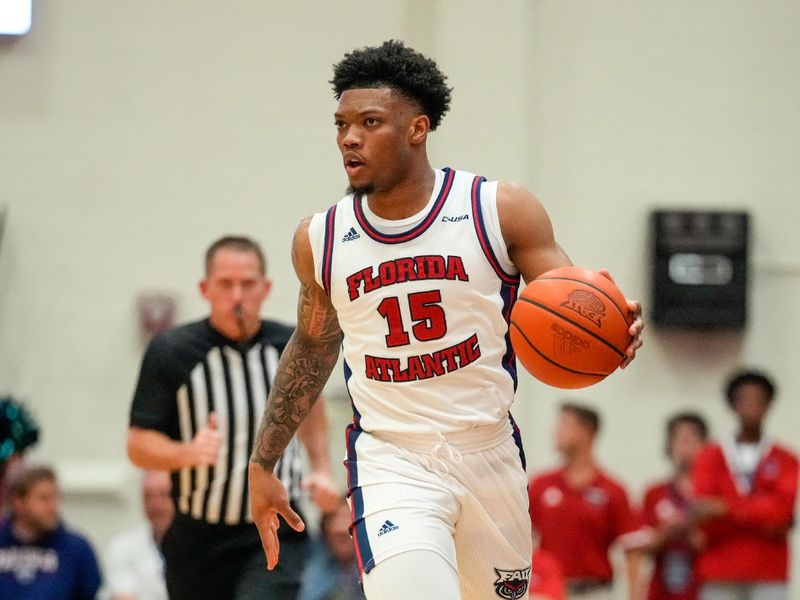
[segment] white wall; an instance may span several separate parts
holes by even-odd
[[[135,296],[144,289],[167,289],[179,295],[183,320],[201,315],[204,308],[194,291],[203,249],[215,236],[236,230],[255,235],[265,244],[277,288],[265,312],[292,320],[296,289],[288,260],[289,235],[299,217],[336,201],[345,185],[333,143],[330,65],[349,48],[401,36],[436,56],[455,88],[452,111],[431,141],[435,162],[521,182],[535,191],[549,209],[559,240],[577,264],[610,268],[629,295],[647,300],[646,216],[653,206],[747,208],[755,220],[751,323],[746,333],[686,334],[649,329],[645,350],[630,370],[576,395],[602,408],[607,423],[599,451],[604,462],[636,491],[666,468],[660,453],[663,418],[687,406],[705,412],[719,434],[732,426],[720,397],[721,378],[739,363],[769,367],[782,387],[770,426],[776,435],[793,443],[800,424],[794,340],[800,338],[800,244],[795,237],[800,176],[800,6],[790,0],[615,1],[507,0],[491,4],[474,0],[326,3],[229,2],[222,13],[213,2],[38,2],[32,34],[13,43],[0,42],[0,202],[12,207],[0,254],[0,388],[28,398],[45,426],[39,458],[70,464],[73,490],[110,479],[107,497],[71,497],[67,514],[102,542],[117,525],[136,517],[131,493],[115,494],[127,409],[141,351],[134,309]],[[551,464],[550,434],[559,393],[523,376],[517,408],[534,468]]]

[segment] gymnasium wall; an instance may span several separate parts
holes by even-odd
[[[719,435],[733,427],[720,396],[721,380],[738,364],[768,367],[782,388],[769,426],[776,436],[792,443],[800,426],[800,384],[792,342],[800,337],[800,247],[793,226],[800,217],[800,112],[800,6],[790,0],[765,3],[742,0],[619,0],[606,2],[506,0],[494,3],[464,0],[279,3],[238,0],[221,5],[210,2],[57,2],[37,1],[32,33],[16,41],[0,40],[0,203],[11,207],[0,251],[0,389],[28,399],[45,432],[35,458],[56,463],[64,473],[68,517],[102,545],[117,528],[138,519],[134,477],[123,456],[126,415],[141,353],[134,299],[143,290],[165,290],[178,295],[180,320],[203,316],[204,306],[196,292],[204,246],[225,232],[255,235],[266,247],[276,285],[264,313],[292,321],[296,290],[288,253],[291,232],[299,218],[338,200],[346,184],[334,143],[329,66],[350,48],[400,36],[435,56],[455,87],[453,109],[430,143],[434,162],[526,184],[548,207],[560,243],[578,265],[609,268],[630,296],[648,300],[647,214],[655,206],[750,209],[754,222],[750,324],[746,332],[701,334],[648,329],[645,349],[631,368],[588,390],[566,395],[522,376],[516,409],[533,469],[552,465],[551,432],[558,401],[568,396],[600,407],[606,422],[599,450],[603,462],[638,494],[646,483],[667,469],[661,453],[663,420],[672,412],[690,407],[706,414]],[[330,385],[336,453],[345,409],[338,375]]]

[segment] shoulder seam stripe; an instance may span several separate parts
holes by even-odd
[[[512,275],[506,272],[500,264],[489,241],[488,235],[486,231],[483,213],[480,203],[480,188],[485,179],[477,175],[473,180],[471,191],[471,202],[472,206],[474,227],[483,252],[492,268],[501,280],[508,284],[518,285],[520,279],[520,275]]]
[[[331,294],[331,279],[332,259],[334,240],[336,205],[332,205],[328,210],[326,216],[326,223],[324,241],[324,247],[321,276],[323,287],[329,297]]]

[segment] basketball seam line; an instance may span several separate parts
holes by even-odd
[[[518,300],[524,301],[540,308],[562,319],[578,328],[610,348],[622,358],[624,359],[626,355],[612,344],[603,338],[597,335],[588,329],[564,315],[546,306],[528,298],[521,296]]]
[[[603,378],[607,377],[607,374],[594,373],[575,370],[561,364],[551,359],[540,351],[528,338],[516,322],[512,321],[511,323],[517,330],[523,338],[534,351],[547,361],[557,367],[575,374],[598,377]]]
[[[568,277],[540,277],[539,280],[553,280],[570,281],[583,284],[597,291],[606,297],[615,307],[626,322],[628,322],[628,318],[613,298],[601,288],[582,280]]]

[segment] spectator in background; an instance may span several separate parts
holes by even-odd
[[[566,594],[565,583],[561,567],[557,560],[548,553],[538,548],[533,551],[529,595],[529,600],[566,600]]]
[[[0,398],[0,521],[5,513],[6,501],[6,482],[23,464],[22,459],[23,453],[38,441],[39,433],[38,425],[23,406],[11,397]]]
[[[360,585],[354,545],[348,530],[352,520],[351,512],[347,503],[342,501],[337,509],[323,515],[320,525],[320,542],[304,574],[302,586],[297,600],[363,600],[365,597]]]
[[[688,412],[677,414],[668,420],[666,430],[666,452],[673,466],[673,471],[669,479],[650,486],[645,492],[643,509],[645,522],[651,534],[641,548],[653,557],[654,567],[650,583],[648,600],[697,600],[698,586],[695,570],[696,555],[702,544],[702,535],[692,521],[690,508],[693,498],[691,470],[697,456],[707,441],[708,429],[706,422],[697,414]]]
[[[737,432],[718,443],[707,446],[698,456],[693,469],[693,482],[696,495],[703,500],[697,507],[698,517],[707,521],[704,530],[708,543],[698,559],[698,574],[702,582],[700,597],[704,600],[783,600],[788,598],[787,588],[789,555],[788,534],[793,524],[798,481],[798,460],[794,453],[764,435],[764,423],[775,394],[775,386],[766,375],[743,370],[730,379],[726,389],[727,401],[740,423]]]
[[[166,471],[150,470],[144,472],[142,480],[142,496],[144,512],[148,523],[134,529],[120,533],[110,542],[105,561],[106,571],[106,591],[111,600],[167,600],[163,560],[159,547],[174,517],[174,505],[171,498],[171,485],[170,474]]]
[[[66,529],[60,518],[60,495],[54,471],[48,467],[24,467],[10,479],[8,492],[11,510],[9,520],[0,527],[0,600],[94,600],[100,585],[100,573],[92,548],[83,537]]]
[[[600,426],[600,417],[594,410],[575,404],[569,403],[562,405],[556,433],[557,449],[564,462],[563,467],[535,477],[531,480],[529,491],[533,528],[538,535],[541,549],[558,559],[565,577],[569,599],[594,600],[610,598],[613,574],[609,553],[612,544],[619,543],[625,548],[628,541],[633,542],[642,532],[630,506],[625,489],[600,468],[593,455],[594,445]],[[626,551],[630,596],[634,595],[639,576],[640,555],[632,551]]]

